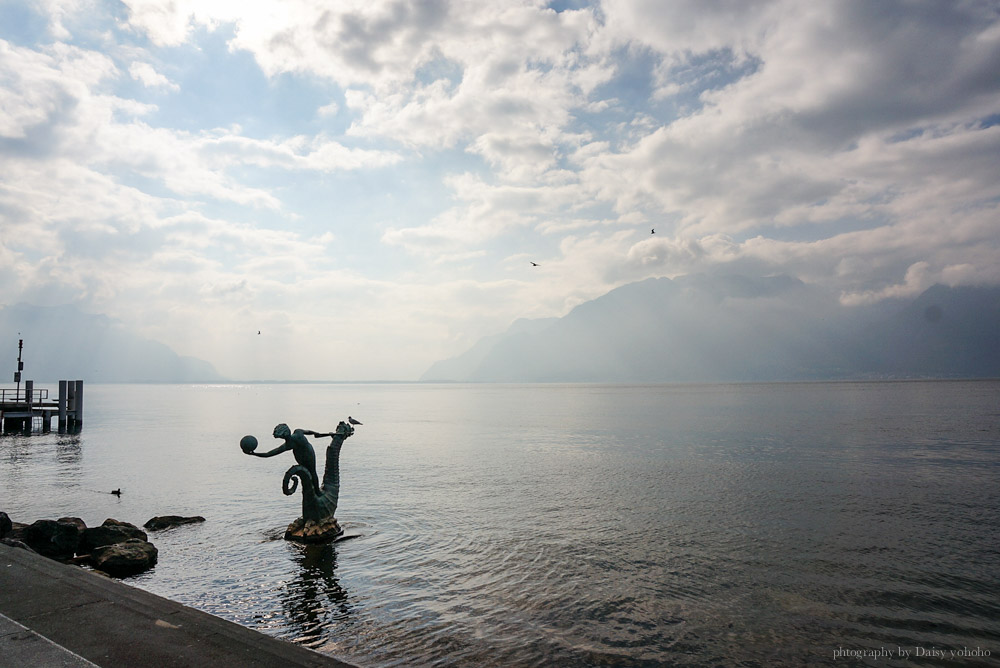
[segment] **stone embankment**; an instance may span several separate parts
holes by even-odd
[[[55,520],[41,519],[28,524],[13,522],[5,512],[0,512],[0,541],[6,544],[31,550],[51,559],[68,563],[85,564],[112,576],[123,577],[140,573],[152,568],[157,562],[157,549],[149,540],[146,532],[135,525],[109,518],[101,526],[87,527],[82,518],[66,517]],[[171,516],[152,517],[144,526],[151,531],[158,531],[184,524],[204,521],[203,517]]]

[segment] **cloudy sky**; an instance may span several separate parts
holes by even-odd
[[[223,0],[0,0],[0,304],[77,305],[211,363],[230,378],[415,379],[434,361],[456,354],[521,317],[555,316],[631,280],[704,271],[791,275],[834,291],[846,306],[915,294],[934,284],[1000,283],[1000,3],[993,1],[826,2],[725,0],[564,2]]]

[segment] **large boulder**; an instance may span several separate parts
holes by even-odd
[[[103,522],[102,526],[117,526],[136,529],[137,528],[134,524],[127,522],[116,520],[112,518],[108,518]]]
[[[11,528],[4,537],[6,539],[22,542],[24,541],[24,532],[27,528],[28,525],[14,521],[12,521]]]
[[[79,545],[82,541],[83,532],[88,528],[85,523],[81,518],[75,517],[64,517],[58,519],[57,523],[66,527],[70,527],[72,531],[77,532],[77,551],[79,551]]]
[[[74,526],[78,529],[81,534],[87,527],[85,523],[81,518],[75,517],[62,517],[57,520],[57,522]]]
[[[130,539],[147,540],[147,534],[141,529],[132,524],[108,518],[100,527],[91,527],[84,530],[79,549],[79,553],[92,553],[94,549],[102,546],[125,542]]]
[[[12,522],[6,512],[0,512],[0,539],[4,538],[12,529]]]
[[[147,521],[143,526],[150,531],[158,531],[186,524],[205,522],[205,518],[200,516],[185,517],[172,515],[154,517]]]
[[[121,577],[138,574],[147,570],[156,564],[158,552],[154,545],[144,540],[136,538],[132,538],[121,542],[97,547],[92,551],[90,556],[91,564],[96,568],[110,575]]]
[[[55,559],[71,559],[79,547],[82,533],[78,525],[70,521],[60,521],[43,519],[36,521],[24,529],[22,540],[35,551],[45,556]]]

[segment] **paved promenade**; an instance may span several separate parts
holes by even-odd
[[[291,643],[277,639],[74,566],[62,564],[24,550],[0,544],[0,668],[32,666],[85,668],[180,667],[244,668],[283,666],[291,667],[346,668],[350,665]]]

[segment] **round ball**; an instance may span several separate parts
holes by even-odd
[[[248,454],[254,451],[258,447],[258,442],[256,438],[252,435],[247,435],[242,438],[240,442],[240,446],[244,453]]]

